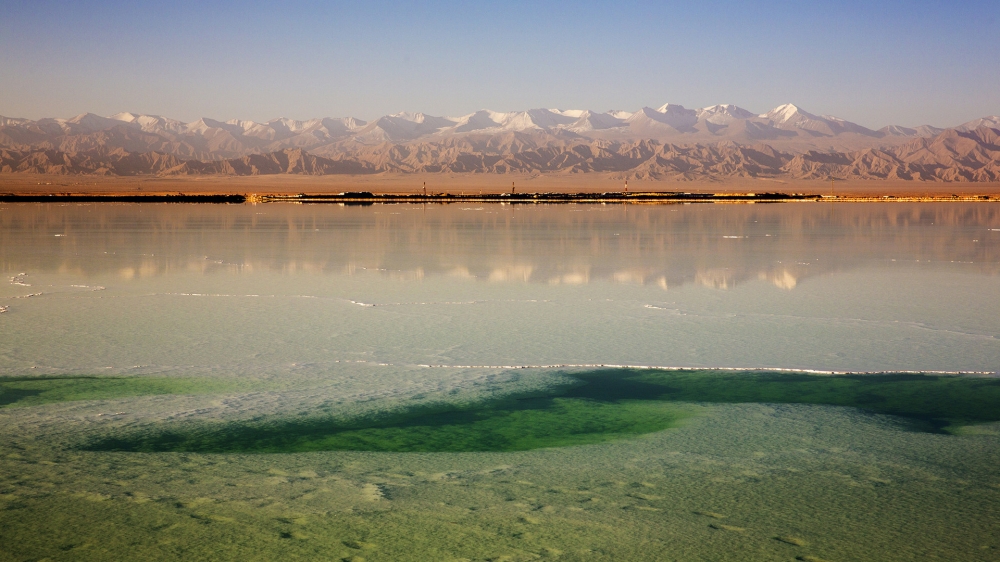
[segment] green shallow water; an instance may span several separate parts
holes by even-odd
[[[827,375],[769,372],[621,370],[611,369],[569,374],[577,383],[555,388],[546,396],[513,396],[465,404],[424,405],[371,417],[344,419],[325,417],[202,424],[182,429],[149,431],[95,439],[83,448],[94,451],[237,453],[284,453],[329,450],[402,452],[501,452],[598,443],[672,428],[691,414],[684,403],[775,403],[827,405],[857,408],[867,412],[896,416],[912,430],[933,432],[954,431],[964,425],[1000,421],[1000,379],[916,374]]]
[[[6,377],[0,380],[0,407],[24,407],[52,403],[89,400],[109,400],[148,395],[192,394],[203,394],[230,391],[240,387],[233,380],[190,377],[160,377],[56,376],[36,377]]]

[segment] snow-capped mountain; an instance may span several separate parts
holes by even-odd
[[[970,131],[981,127],[1000,128],[1000,116],[996,115],[992,115],[967,122],[955,128],[961,131]]]
[[[723,125],[736,120],[744,120],[756,117],[752,112],[731,104],[720,104],[696,110],[696,114],[699,120],[704,120],[714,124]]]
[[[813,135],[834,136],[844,133],[852,133],[870,136],[878,136],[876,132],[851,122],[833,116],[817,116],[805,111],[793,104],[783,104],[766,113],[759,116],[760,120],[765,120],[771,125],[778,128],[788,130],[801,130]]]
[[[160,116],[125,112],[108,117],[87,113],[66,119],[48,118],[35,121],[0,116],[0,148],[40,148],[71,151],[119,148],[130,151],[155,151],[180,157],[216,160],[301,147],[330,158],[360,146],[430,142],[464,139],[505,138],[511,134],[533,146],[573,138],[615,141],[655,140],[675,144],[702,144],[727,141],[745,145],[764,142],[794,151],[821,150],[848,150],[898,145],[912,138],[932,136],[943,130],[925,125],[917,127],[888,126],[876,131],[840,118],[813,114],[793,104],[784,104],[760,115],[728,103],[692,109],[668,102],[656,108],[644,107],[636,111],[538,108],[523,111],[499,112],[486,109],[453,118],[406,112],[384,116],[369,122],[351,117],[298,120],[279,117],[265,122],[233,119],[224,122],[206,117],[188,123]],[[981,126],[1000,127],[1000,117],[989,116],[963,124],[956,129],[968,132]]]
[[[338,153],[324,157],[298,147],[232,158],[206,161],[157,152],[135,152],[121,149],[74,152],[40,149],[0,149],[0,173],[196,176],[205,175],[247,176],[281,174],[316,175],[398,173],[468,173],[501,174],[589,173],[611,174],[618,179],[641,179],[691,181],[722,181],[734,178],[762,178],[790,180],[899,180],[985,182],[1000,182],[1000,129],[983,126],[966,132],[950,128],[932,137],[915,138],[896,146],[843,151],[813,150],[798,153],[759,143],[747,148],[731,141],[682,145],[655,140],[615,141],[582,137],[559,137],[552,143],[533,142],[533,137],[512,133],[479,137],[466,135],[444,136],[404,145],[393,143],[367,145],[351,142],[340,146]]]

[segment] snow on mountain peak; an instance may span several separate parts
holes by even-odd
[[[571,124],[577,120],[584,112],[579,110],[556,110],[540,108],[511,112],[497,112],[489,110],[483,110],[457,119],[455,128],[448,129],[454,132],[465,132],[473,130],[496,129],[514,131],[537,130],[545,130]]]
[[[933,127],[891,128],[876,132],[837,117],[811,115],[790,102],[758,115],[732,104],[719,104],[690,110],[679,104],[666,103],[656,109],[644,107],[635,112],[616,110],[604,112],[576,109],[538,108],[521,111],[500,112],[484,109],[459,117],[440,117],[418,112],[400,112],[367,122],[352,118],[328,118],[301,120],[278,118],[263,122],[234,119],[225,122],[204,118],[188,123],[142,113],[122,112],[109,117],[85,114],[63,119],[54,118],[37,121],[2,119],[0,126],[26,126],[21,123],[36,123],[49,134],[84,134],[117,128],[126,128],[164,136],[171,142],[184,142],[197,147],[207,141],[214,147],[228,143],[226,150],[255,150],[277,146],[318,147],[352,138],[361,143],[406,142],[460,134],[499,134],[505,132],[524,132],[528,134],[557,134],[569,132],[601,139],[639,138],[700,140],[739,139],[776,139],[809,143],[818,138],[827,139],[846,133],[878,138],[888,135],[905,136],[927,136],[935,131]],[[1000,127],[1000,117],[979,118],[960,127]],[[853,137],[851,143],[866,142]]]
[[[813,119],[816,118],[795,105],[790,103],[786,103],[775,108],[765,114],[760,115],[761,118],[770,119],[778,123],[785,123],[797,116]]]
[[[120,120],[104,117],[91,113],[83,113],[72,118],[64,120],[56,120],[62,122],[64,126],[68,127],[71,132],[91,132],[109,129],[122,124]]]
[[[304,121],[296,120],[282,117],[273,119],[267,121],[266,125],[275,129],[282,129],[287,132],[292,133],[298,132],[318,123],[321,120],[315,119]]]
[[[631,112],[622,110],[610,110],[605,113],[617,119],[626,120],[633,116],[635,112]]]
[[[498,117],[502,116],[499,122],[502,129],[517,131],[522,131],[530,129],[542,129],[543,127],[534,119],[535,115],[530,111],[513,112],[501,114],[494,114]]]
[[[18,126],[23,125],[30,122],[30,120],[21,118],[16,118],[8,117],[0,115],[0,126]]]
[[[552,109],[548,109],[548,111],[567,117],[571,117],[575,119],[578,119],[585,114],[589,112],[588,110],[570,110]]]
[[[667,103],[656,109],[657,112],[662,113],[693,113],[693,110],[689,110],[685,108],[682,105],[676,104]]]
[[[110,115],[110,119],[116,120],[124,122],[129,123],[136,121],[139,116],[128,112],[122,112],[111,116]]]
[[[615,116],[611,112],[603,113],[598,113],[587,110],[582,112],[577,120],[565,128],[572,131],[581,132],[608,129],[624,126],[626,120]]]
[[[647,127],[648,126],[659,127],[666,125],[678,131],[688,132],[696,124],[698,119],[695,111],[687,109],[682,106],[668,103],[655,110],[645,107],[631,116],[628,120],[631,126]]]
[[[1000,128],[1000,116],[992,115],[970,121],[965,123],[957,127],[959,130],[968,131],[984,126],[992,128]]]
[[[404,111],[389,115],[389,117],[397,118],[415,123],[423,123],[427,120],[428,116],[421,112],[416,112],[416,113]]]
[[[751,118],[756,115],[751,112],[732,104],[719,104],[702,108],[697,111],[699,115],[725,114],[740,118]]]
[[[750,119],[757,116],[753,113],[737,106],[730,104],[719,104],[703,108],[697,110],[697,117],[711,123],[721,125],[737,119]]]
[[[256,128],[260,127],[260,124],[251,120],[244,120],[232,119],[225,122],[224,124],[233,125],[242,129],[245,131],[250,131]]]

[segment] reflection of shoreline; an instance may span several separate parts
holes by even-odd
[[[101,193],[80,192],[0,193],[0,202],[15,203],[204,203],[219,204],[298,203],[356,205],[389,204],[447,204],[458,203],[545,204],[594,203],[635,204],[675,204],[697,202],[732,203],[825,202],[1000,202],[1000,196],[993,194],[938,195],[930,194],[917,195],[897,193],[873,195],[825,195],[814,193],[723,191],[675,191],[636,192],[616,191],[597,192],[593,191],[567,192],[556,191],[536,192],[490,192],[475,194],[442,192],[433,194],[388,192],[350,191],[335,193],[198,193],[192,194],[164,192],[158,193]]]
[[[257,272],[335,274],[374,273],[407,282],[440,275],[494,283],[586,284],[598,281],[673,288],[691,283],[725,290],[750,281],[763,280],[783,289],[792,289],[809,277],[878,262],[962,262],[966,270],[993,275],[1000,274],[1000,208],[987,205],[953,203],[946,205],[907,204],[855,205],[621,207],[617,206],[486,207],[469,210],[455,207],[383,206],[346,208],[333,206],[41,205],[0,207],[0,267],[8,277],[27,270],[73,272],[85,276],[117,273],[123,279],[137,279],[183,272],[246,274]]]
[[[491,270],[473,271],[466,267],[457,267],[451,270],[432,271],[433,274],[468,280],[495,283],[542,283],[550,285],[584,285],[593,282],[611,282],[622,285],[655,286],[667,290],[689,284],[694,284],[714,289],[727,290],[749,281],[759,280],[771,283],[777,288],[789,290],[794,289],[805,272],[793,272],[783,267],[758,271],[734,271],[727,269],[715,269],[699,270],[686,277],[673,276],[671,281],[663,271],[628,269],[615,271],[590,269],[578,271],[558,272],[547,272],[545,268],[526,264],[495,267]],[[186,267],[160,268],[155,264],[147,262],[137,267],[124,267],[117,272],[120,279],[129,280],[159,276],[182,270],[209,273],[226,268],[205,268],[196,260]],[[410,270],[391,270],[384,268],[366,268],[348,266],[339,274],[354,275],[370,272],[379,274],[397,281],[418,281],[427,278],[428,272],[422,268]],[[286,263],[280,271],[321,274],[337,274],[338,272],[310,267],[306,264]],[[241,264],[227,269],[234,273],[249,273],[255,271],[274,271],[268,264]]]

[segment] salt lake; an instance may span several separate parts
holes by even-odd
[[[15,560],[201,559],[402,560],[1000,560],[1000,258],[1000,207],[989,203],[809,203],[744,205],[369,205],[0,204],[0,558]]]

